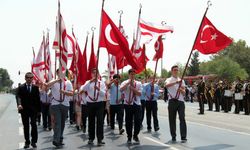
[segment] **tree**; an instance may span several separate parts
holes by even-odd
[[[186,73],[190,76],[194,76],[198,75],[200,70],[199,69],[199,65],[200,63],[198,57],[199,57],[199,53],[200,52],[196,51],[192,54],[191,63],[188,68],[188,73]]]
[[[8,73],[6,69],[0,68],[0,91],[6,91],[11,89],[13,83],[12,79],[11,81]]]
[[[249,76],[250,74],[250,48],[249,48],[244,40],[240,40],[236,42],[234,42],[224,50],[219,53],[219,54],[212,57],[212,59],[214,59],[220,57],[228,57],[232,60],[238,63],[241,67],[245,69]]]
[[[171,76],[171,72],[166,70],[166,69],[163,68],[162,71],[162,78],[167,78]]]
[[[219,78],[223,79],[227,79],[229,81],[234,81],[238,75],[241,79],[245,79],[249,76],[248,75],[245,69],[240,66],[239,64],[228,57],[218,57],[210,61],[201,63],[200,68],[200,72],[205,75],[210,74],[216,74]]]

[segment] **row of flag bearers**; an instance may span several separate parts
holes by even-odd
[[[130,78],[121,83],[119,74],[115,74],[110,82],[106,83],[95,76],[98,70],[94,68],[91,72],[92,78],[83,85],[79,86],[79,89],[74,91],[73,85],[71,81],[67,79],[56,79],[40,85],[40,95],[41,109],[43,121],[43,126],[44,130],[49,130],[53,129],[53,140],[52,144],[58,147],[64,146],[63,139],[64,139],[63,134],[65,126],[65,122],[68,116],[70,106],[70,102],[74,99],[74,109],[76,117],[76,128],[82,127],[83,132],[85,133],[88,125],[88,133],[89,139],[88,144],[94,144],[94,140],[97,139],[97,145],[101,146],[105,144],[104,140],[104,133],[103,133],[105,101],[109,104],[109,113],[108,117],[110,121],[110,127],[113,131],[115,128],[115,119],[118,122],[119,134],[123,134],[125,131],[123,127],[124,121],[124,111],[125,113],[125,127],[127,135],[127,143],[131,144],[133,139],[135,143],[139,143],[140,141],[138,136],[141,128],[143,119],[142,114],[145,110],[142,109],[141,102],[144,103],[146,109],[147,125],[148,131],[151,131],[151,116],[153,116],[154,131],[160,130],[157,115],[157,102],[159,95],[159,86],[153,82],[153,77],[149,79],[152,81],[143,84],[135,79],[135,70],[131,68],[128,72]],[[86,122],[88,117],[88,123]]]

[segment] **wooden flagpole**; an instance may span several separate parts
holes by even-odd
[[[59,78],[62,78],[62,57],[61,42],[61,33],[62,35],[61,30],[61,20],[60,5],[60,0],[58,0],[58,32],[59,34],[58,43],[60,55],[59,60]],[[60,101],[62,101],[62,94],[60,91]],[[62,89],[62,82],[60,82],[60,89]]]
[[[207,7],[204,14],[199,27],[197,32],[196,37],[195,39],[191,50],[187,61],[182,75],[181,77],[181,81],[180,81],[178,89],[180,89],[180,88],[182,84],[183,79],[187,69],[191,56],[195,45],[196,39],[197,41],[198,34],[200,30],[202,23],[206,15],[209,8],[212,4],[210,0],[207,2]],[[178,99],[180,94],[179,90],[177,90],[175,97],[175,99]]]
[[[102,4],[101,13],[100,21],[99,36],[98,46],[97,55],[97,62],[96,67],[97,71],[96,69],[95,79],[96,78],[95,82],[95,86],[94,87],[96,87],[97,82],[98,70],[99,59],[100,47],[100,43],[102,28],[102,18],[103,14],[102,14],[104,6],[104,4],[105,0],[102,0]],[[96,97],[96,88],[95,88],[94,89],[94,101]]]

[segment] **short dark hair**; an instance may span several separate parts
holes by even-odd
[[[131,68],[130,70],[129,68],[128,74],[132,73],[133,71],[135,74],[135,69]]]
[[[171,67],[171,71],[173,71],[174,68],[178,68],[178,65],[175,65]]]
[[[28,76],[28,75],[32,75],[33,78],[33,73],[32,72],[28,72],[25,74],[25,78],[29,77]]]
[[[120,79],[120,75],[118,74],[114,74],[113,77],[113,79],[118,79],[116,78]]]

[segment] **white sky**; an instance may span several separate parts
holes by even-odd
[[[0,68],[4,68],[8,70],[11,78],[14,82],[14,87],[19,82],[24,82],[24,73],[30,70],[30,66],[32,58],[32,48],[34,46],[37,54],[42,38],[43,31],[50,28],[50,43],[52,43],[55,35],[55,23],[57,12],[57,0],[0,0],[0,17],[1,21],[0,28],[0,39],[1,43],[0,50]],[[141,17],[146,21],[160,23],[164,20],[167,24],[174,27],[174,33],[168,33],[164,42],[164,56],[163,64],[164,68],[168,69],[174,64],[178,62],[184,64],[187,60],[189,54],[202,17],[207,5],[207,0],[106,0],[104,8],[113,21],[118,25],[119,17],[118,11],[123,9],[122,23],[129,38],[129,42],[132,42],[133,31],[136,29],[138,15],[139,3],[143,4]],[[249,46],[250,40],[250,0],[212,0],[212,6],[209,10],[207,16],[210,20],[220,31],[236,40],[243,39]],[[101,5],[101,0],[61,0],[61,12],[69,33],[73,24],[74,30],[81,48],[83,50],[86,34],[93,26],[97,28],[95,32],[95,45],[96,51],[99,38],[99,25]],[[101,51],[99,67],[101,72],[105,70],[107,65],[106,51]],[[154,54],[153,42],[147,46],[146,53],[151,60]],[[200,55],[200,61],[208,60],[209,56]],[[154,69],[154,62],[150,61],[147,67]],[[90,39],[88,45],[88,55],[90,51]],[[18,76],[18,69],[22,74]],[[160,73],[160,65],[157,72]],[[55,52],[51,48],[51,53]]]

